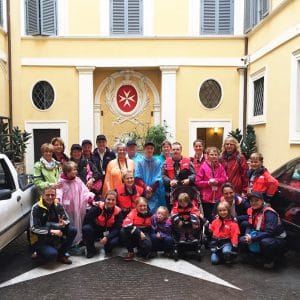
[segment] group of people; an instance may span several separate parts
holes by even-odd
[[[223,262],[230,264],[238,251],[247,258],[249,254],[260,259],[265,266],[272,266],[285,250],[285,232],[278,215],[269,204],[277,189],[278,183],[263,165],[263,155],[254,152],[248,162],[241,152],[238,141],[232,137],[225,138],[221,155],[216,147],[209,147],[204,151],[204,141],[196,140],[193,144],[195,153],[193,157],[183,157],[182,152],[182,145],[178,142],[163,141],[161,155],[154,156],[155,143],[147,140],[144,145],[144,156],[137,152],[137,145],[135,141],[130,141],[126,144],[118,143],[115,148],[116,153],[107,147],[106,137],[101,133],[96,139],[97,148],[93,150],[91,140],[83,140],[81,144],[72,144],[69,158],[64,152],[65,148],[63,140],[59,137],[53,138],[51,142],[41,146],[42,157],[34,166],[34,181],[41,193],[41,200],[33,206],[31,216],[31,237],[33,253],[48,260],[55,259],[63,263],[71,263],[69,254],[79,254],[84,246],[86,250],[86,257],[91,259],[98,251],[94,241],[99,241],[107,256],[111,256],[114,246],[123,245],[129,250],[124,260],[132,260],[136,254],[146,258],[157,256],[157,251],[163,251],[166,256],[171,256],[175,238],[178,243],[197,242],[197,233],[203,225],[208,227],[209,246],[211,250],[211,263],[216,264]],[[192,186],[199,192],[201,201],[195,201],[184,189]],[[174,192],[179,187],[184,190],[177,197],[173,198]]]

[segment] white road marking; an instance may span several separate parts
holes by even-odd
[[[222,279],[192,264],[184,260],[180,260],[176,262],[174,260],[167,258],[161,258],[159,257],[148,261],[144,261],[139,259],[134,259],[138,262],[175,272],[210,282],[221,285],[241,291],[241,289]],[[25,273],[0,284],[0,288],[13,285],[19,283],[41,277],[67,270],[94,263],[108,259],[103,256],[103,254],[99,254],[90,259],[86,259],[85,257],[73,256],[71,258],[73,262],[71,265],[66,265],[58,263],[49,263],[36,268],[29,271]],[[125,255],[124,249],[120,248],[116,249],[115,256],[121,256]]]

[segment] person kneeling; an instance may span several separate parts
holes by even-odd
[[[230,207],[227,202],[219,202],[217,209],[217,218],[210,224],[209,229],[212,233],[212,239],[210,243],[211,251],[211,264],[218,264],[223,261],[226,263],[231,263],[236,254],[233,250],[237,248],[238,244],[238,237],[240,233],[239,227],[237,223],[232,219]]]
[[[150,236],[151,224],[151,214],[149,211],[147,204],[147,200],[143,197],[139,197],[136,201],[136,208],[132,209],[130,213],[126,217],[123,222],[123,227],[121,231],[121,238],[123,243],[128,251],[128,255],[123,258],[128,261],[133,260],[134,256],[134,248],[137,247],[139,254],[144,258],[149,258],[152,250],[152,244]]]
[[[240,237],[240,243],[241,251],[248,253],[251,252],[258,263],[259,259],[265,268],[273,268],[276,260],[285,252],[286,242],[286,234],[279,216],[277,212],[264,202],[264,194],[260,192],[252,192],[247,196],[251,206],[247,211],[249,217],[246,232],[246,234]],[[247,262],[249,258],[249,254],[247,258]]]
[[[56,199],[56,189],[52,187],[46,187],[43,192],[40,201],[34,204],[31,211],[30,224],[30,235],[31,243],[38,256],[39,255],[47,261],[52,261],[56,259],[58,261],[65,264],[70,264],[73,262],[67,257],[66,253],[73,241],[77,233],[76,228],[70,225],[70,222],[66,213],[63,207]]]
[[[105,255],[110,256],[113,248],[119,244],[119,233],[121,228],[122,220],[122,216],[121,209],[116,205],[117,197],[117,193],[112,190],[106,193],[104,202],[97,202],[97,206],[91,208],[87,214],[86,219],[86,223],[82,229],[83,239],[85,242],[87,251],[86,256],[88,258],[92,258],[97,252],[94,243],[95,239],[100,239],[100,244],[104,245]]]

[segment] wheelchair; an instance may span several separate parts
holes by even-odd
[[[178,205],[178,196],[182,193],[187,193],[189,196],[191,204],[191,207],[195,207],[199,209],[201,217],[197,218],[197,222],[199,226],[197,229],[193,229],[191,223],[196,222],[196,218],[191,218],[191,214],[187,215],[186,212],[182,213],[179,212],[173,215],[172,221],[174,225],[175,220],[175,216],[181,220],[183,224],[181,228],[177,228],[173,225],[173,229],[172,233],[174,241],[173,251],[172,255],[175,261],[178,261],[179,257],[181,257],[188,253],[192,253],[193,255],[197,257],[197,260],[201,261],[202,257],[202,247],[206,242],[205,225],[205,221],[203,218],[203,211],[202,204],[200,198],[200,194],[198,190],[195,186],[178,186],[171,192],[170,197],[170,202],[175,210]],[[188,227],[189,225],[191,228],[189,233],[184,232]],[[182,235],[186,234],[187,239],[182,239]],[[171,210],[174,212],[174,209]]]

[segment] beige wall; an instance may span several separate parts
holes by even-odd
[[[154,24],[154,34],[157,35],[185,36],[188,35],[188,31],[189,5],[189,1],[175,0],[166,0],[162,1],[156,0],[154,3],[154,10],[153,14],[154,18],[153,22]]]
[[[251,65],[249,69],[249,74],[253,73],[261,68],[266,67],[267,85],[267,97],[266,101],[267,109],[267,117],[266,124],[254,126],[257,134],[258,145],[259,151],[263,152],[265,158],[265,162],[272,170],[276,168],[286,161],[299,155],[300,145],[293,145],[289,143],[289,126],[290,104],[291,62],[292,52],[300,48],[300,37],[298,37],[270,53]],[[275,143],[274,137],[278,137]],[[279,150],[280,155],[277,154]]]
[[[177,81],[176,126],[177,139],[183,143],[186,154],[188,153],[189,135],[189,120],[193,119],[204,120],[231,120],[233,128],[238,128],[239,108],[238,102],[239,96],[239,74],[236,68],[226,67],[197,67],[181,67],[177,74]],[[200,103],[199,96],[199,90],[202,83],[208,79],[214,79],[220,83],[222,90],[222,99],[217,109],[207,109]]]
[[[263,24],[249,33],[249,53],[252,53],[273,40],[283,34],[287,31],[300,23],[299,13],[300,9],[300,1],[296,0],[291,0],[289,5],[283,6],[281,10],[274,14],[271,13],[264,21]]]
[[[68,1],[69,27],[69,35],[76,35],[85,34],[92,35],[99,34],[99,17],[100,13],[99,8],[99,0],[72,0]]]
[[[149,102],[145,109],[146,110],[137,116],[138,123],[134,123],[130,121],[126,121],[119,124],[116,123],[116,117],[109,109],[105,101],[105,93],[102,94],[100,100],[101,110],[103,114],[101,118],[101,133],[105,134],[108,140],[108,144],[112,146],[121,135],[127,133],[131,132],[135,132],[140,135],[144,135],[146,131],[149,126],[153,125],[153,118],[152,114],[151,114],[153,110],[154,96],[149,89]],[[143,69],[134,70],[140,73],[150,79],[155,86],[158,91],[160,91],[160,70],[156,69],[151,70]],[[96,69],[94,73],[94,92],[96,90],[103,80],[114,73],[121,70],[108,70]],[[116,80],[116,85],[118,84],[120,80]]]
[[[23,125],[27,121],[32,121],[36,120],[41,121],[53,121],[57,120],[62,121],[68,121],[68,127],[69,137],[68,144],[78,143],[79,124],[78,99],[78,73],[75,68],[41,67],[23,67],[21,72],[22,80],[20,87],[22,97],[22,101],[19,102],[18,107],[15,112],[15,118],[14,123]],[[36,83],[41,80],[46,80],[51,84],[54,89],[55,95],[55,99],[53,104],[47,111],[40,111],[33,105],[31,96],[32,94],[32,89]]]
[[[9,108],[8,89],[8,67],[6,59],[7,59],[7,38],[6,33],[1,30],[3,29],[0,29],[0,56],[4,56],[5,58],[1,59],[0,57],[0,116],[9,117]]]
[[[73,58],[129,58],[146,58],[148,59],[160,57],[181,57],[188,58],[211,57],[240,57],[243,55],[244,39],[240,37],[238,38],[232,38],[220,39],[216,38],[206,39],[168,39],[164,38],[158,39],[151,38],[147,39],[138,39],[130,38],[123,40],[113,39],[104,39],[84,38],[72,39],[48,38],[45,48],[45,39],[41,38],[26,38],[22,40],[22,46],[21,53],[22,57],[28,57]],[[223,51],[220,53],[220,48]]]

